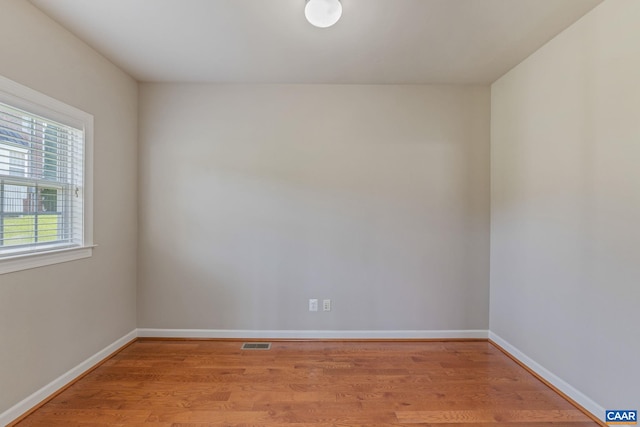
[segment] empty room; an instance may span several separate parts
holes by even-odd
[[[0,425],[21,426],[490,426],[589,426],[637,423],[640,389],[640,0],[0,0]]]

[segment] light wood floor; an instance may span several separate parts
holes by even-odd
[[[139,426],[151,427],[224,425],[231,426],[393,426],[464,425],[573,426],[597,426],[589,418],[487,342],[274,342],[270,351],[240,351],[240,342],[216,341],[165,341],[143,340],[132,344],[19,423],[19,426]]]

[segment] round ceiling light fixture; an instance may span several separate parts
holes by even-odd
[[[320,28],[324,28],[332,26],[340,19],[342,12],[342,6],[339,0],[307,0],[305,8],[305,18],[313,25]]]

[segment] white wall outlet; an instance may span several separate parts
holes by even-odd
[[[324,299],[323,302],[323,311],[327,312],[330,311],[331,311],[331,300],[329,299]]]
[[[309,299],[309,311],[314,311],[312,312],[318,311],[318,299]]]

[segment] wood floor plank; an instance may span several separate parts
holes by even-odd
[[[484,409],[480,410],[465,410],[449,411],[445,410],[429,411],[401,411],[395,412],[399,422],[407,424],[414,423],[444,424],[459,423],[465,423],[470,424],[479,422],[482,423],[511,423],[544,422],[553,423],[564,422],[562,423],[585,422],[590,421],[584,414],[576,409],[566,410],[554,410],[550,409],[538,410],[489,410]]]
[[[230,393],[229,401],[246,401],[259,403],[268,402],[337,402],[337,397],[335,392],[308,392],[302,393],[291,391],[270,391],[266,392],[244,391],[240,391],[236,392]]]
[[[154,411],[148,416],[147,421],[153,422],[190,423],[196,422],[203,423],[220,423],[224,424],[243,423],[254,424],[258,423],[263,424],[273,421],[272,415],[266,411],[241,411],[229,410],[225,411],[189,410],[163,410],[161,411]]]
[[[239,341],[169,341],[144,339],[132,344],[17,424],[21,426],[131,426],[154,427],[255,426],[271,427],[386,426],[469,426],[512,425],[532,427],[553,426],[592,427],[598,425],[488,342],[320,342],[274,342],[270,351],[241,351]]]
[[[32,415],[24,420],[20,425],[29,426],[32,422],[36,422],[45,420],[60,423],[66,423],[66,425],[72,425],[78,422],[92,422],[98,424],[114,425],[123,424],[135,424],[145,422],[152,412],[145,410],[97,409],[99,408],[81,409],[60,408],[47,405],[37,411],[37,416]]]

